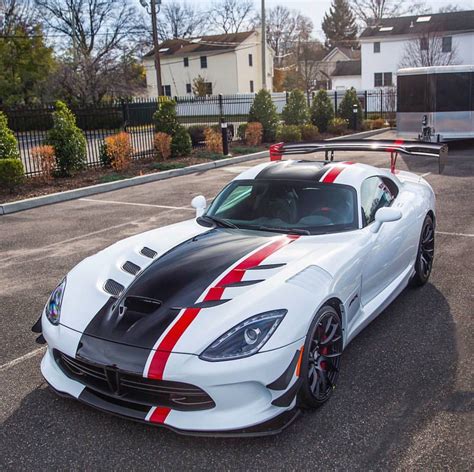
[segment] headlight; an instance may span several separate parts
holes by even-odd
[[[252,317],[239,324],[228,331],[211,344],[200,356],[201,359],[208,361],[222,361],[242,358],[250,356],[256,353],[268,340],[274,332],[286,314],[288,310],[273,310],[275,311],[266,312]]]
[[[54,325],[58,325],[60,320],[61,306],[64,292],[66,284],[66,277],[54,290],[51,295],[45,308],[45,313],[48,320]]]

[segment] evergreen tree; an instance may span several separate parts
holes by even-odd
[[[7,118],[4,113],[0,112],[0,159],[19,159],[20,157],[17,139],[13,133],[9,128]]]
[[[53,126],[48,132],[46,143],[54,147],[58,170],[60,175],[65,176],[71,175],[72,172],[84,168],[86,164],[86,154],[87,144],[86,139],[81,129],[77,127],[75,115],[71,111],[63,102],[57,101],[55,105],[55,111],[53,114]]]
[[[362,107],[361,103],[358,98],[356,90],[352,87],[347,92],[346,90],[344,97],[339,106],[338,111],[339,117],[347,120],[349,127],[355,129],[360,127],[362,121],[363,115]],[[354,106],[357,106],[357,117],[356,122],[354,127]]]
[[[161,98],[158,110],[154,113],[153,118],[155,125],[155,132],[162,132],[167,134],[173,136],[178,129],[180,125],[177,115],[176,106],[176,102],[170,99],[166,98]]]
[[[0,111],[0,190],[4,188],[12,190],[24,180],[24,170],[20,155],[18,148],[18,143],[12,131],[8,127],[7,117]]]
[[[347,44],[345,43],[349,41],[355,40],[357,36],[357,27],[354,15],[347,0],[332,0],[332,4],[328,13],[326,13],[323,20],[322,27],[326,37],[325,45],[329,50],[339,43]]]
[[[290,93],[289,99],[282,112],[282,117],[286,125],[303,125],[307,123],[309,119],[309,113],[304,93],[300,90],[296,89]]]
[[[248,118],[248,122],[258,122],[262,124],[263,130],[263,142],[271,142],[275,140],[276,133],[279,120],[276,108],[272,100],[271,94],[266,90],[262,89],[257,94],[251,107]]]
[[[326,91],[324,90],[319,90],[314,98],[311,108],[311,120],[313,125],[317,126],[320,132],[326,132],[330,122],[334,117],[334,107]]]

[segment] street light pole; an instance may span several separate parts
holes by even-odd
[[[261,45],[262,67],[262,88],[265,89],[267,88],[266,79],[266,19],[265,4],[265,0],[261,0]]]
[[[153,43],[154,51],[154,61],[156,76],[157,89],[157,93],[158,99],[162,94],[161,68],[160,60],[159,45],[157,27],[157,15],[156,0],[151,0],[150,4],[152,24]]]

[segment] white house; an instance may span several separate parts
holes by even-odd
[[[381,19],[377,25],[366,28],[362,33],[359,39],[361,50],[360,76],[348,73],[356,71],[356,64],[336,67],[336,75],[332,74],[332,89],[354,87],[359,90],[370,90],[382,87],[396,86],[396,71],[402,67],[417,66],[414,62],[416,55],[427,57],[431,56],[428,62],[436,55],[435,63],[427,63],[423,65],[445,65],[448,59],[455,64],[465,65],[474,64],[474,10],[445,13],[431,14]],[[413,64],[403,63],[412,55]]]
[[[331,75],[332,90],[336,90],[336,91],[349,89],[353,87],[357,90],[361,90],[361,60],[338,61],[332,74]]]
[[[200,76],[205,80],[208,95],[225,94],[239,94],[256,92],[262,88],[261,33],[257,30],[245,32],[205,36],[187,39],[175,39],[164,41],[160,46],[160,54],[163,94],[169,96],[184,96],[193,94],[193,81]],[[145,66],[148,96],[153,97],[157,96],[156,76],[154,64],[153,50],[144,56],[143,62]],[[267,73],[266,85],[268,90],[272,92],[273,74],[273,50],[267,45],[266,69]]]

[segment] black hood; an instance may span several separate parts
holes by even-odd
[[[227,269],[245,256],[278,235],[263,235],[245,231],[239,231],[217,228],[195,237],[175,247],[156,260],[142,272],[118,299],[111,298],[103,308],[99,311],[86,328],[78,354],[81,348],[83,357],[89,357],[84,351],[94,338],[104,339],[118,343],[148,349],[152,349],[156,342],[182,309],[194,306],[197,300],[210,285]]]

